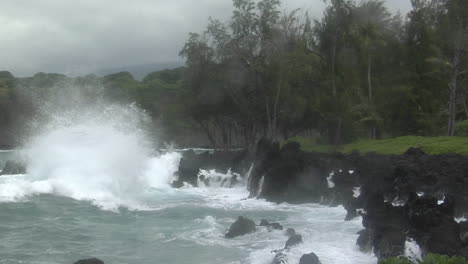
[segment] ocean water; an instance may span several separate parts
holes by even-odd
[[[37,133],[26,140],[20,151],[0,153],[0,164],[11,158],[22,159],[27,165],[27,173],[23,175],[10,175],[0,176],[0,264],[61,264],[72,263],[79,259],[94,257],[101,259],[108,264],[200,263],[207,264],[226,264],[233,263],[270,264],[274,257],[272,250],[283,248],[287,238],[282,231],[272,231],[259,227],[257,232],[233,239],[224,239],[224,233],[239,215],[246,216],[258,223],[263,219],[296,229],[303,237],[304,243],[288,251],[288,263],[297,263],[304,253],[316,252],[323,264],[375,264],[378,260],[371,254],[361,253],[356,246],[357,232],[362,229],[361,219],[345,222],[346,211],[341,207],[330,208],[314,204],[293,205],[287,204],[275,204],[259,199],[249,199],[245,181],[234,188],[227,188],[214,180],[207,186],[195,188],[189,186],[179,189],[170,188],[170,184],[174,179],[181,156],[178,152],[157,153],[148,142],[144,129],[145,115],[133,106],[99,104],[86,107],[49,111],[49,119],[36,129]],[[203,170],[204,177],[224,179],[231,176]]]
[[[219,183],[213,187],[172,189],[168,184],[173,178],[180,158],[180,153],[167,153],[150,159],[147,168],[137,180],[119,182],[119,178],[114,179],[119,185],[132,183],[145,184],[141,189],[128,186],[118,188],[103,175],[93,178],[92,173],[87,180],[82,176],[92,172],[86,170],[80,174],[73,171],[75,164],[69,164],[70,158],[64,155],[54,164],[56,173],[53,168],[46,169],[36,164],[38,171],[46,170],[51,177],[33,176],[35,172],[24,175],[8,175],[0,177],[0,264],[41,263],[45,264],[72,263],[80,258],[97,257],[108,263],[245,263],[265,264],[270,263],[275,255],[270,251],[282,248],[287,239],[281,231],[270,231],[260,226],[257,232],[233,239],[227,239],[222,236],[239,215],[247,216],[257,222],[263,219],[280,223],[286,227],[293,227],[303,235],[304,243],[288,252],[289,263],[297,263],[304,253],[315,252],[323,263],[354,263],[358,264],[377,263],[373,255],[360,253],[355,245],[358,231],[362,229],[360,218],[350,222],[343,221],[346,213],[342,207],[330,208],[313,204],[296,205],[271,203],[260,199],[246,199],[248,193],[245,186],[224,189]],[[217,172],[203,172],[205,177],[210,175],[219,176]],[[49,164],[47,155],[42,155],[42,163]],[[137,191],[129,195],[118,195],[128,191]]]

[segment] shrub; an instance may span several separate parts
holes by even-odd
[[[463,120],[465,121],[458,122],[456,123],[456,127],[455,132],[457,136],[468,137],[468,120]]]

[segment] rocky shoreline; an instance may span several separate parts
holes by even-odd
[[[172,184],[176,189],[188,184],[195,186],[202,184],[208,185],[213,181],[221,181],[222,186],[229,187],[245,181],[251,198],[263,198],[269,201],[279,203],[317,203],[328,206],[343,206],[347,211],[346,221],[361,216],[363,228],[359,233],[356,243],[361,250],[367,252],[372,251],[380,259],[404,255],[406,242],[412,241],[418,244],[424,256],[431,253],[452,256],[461,256],[468,259],[468,222],[464,218],[468,213],[468,156],[456,154],[428,155],[419,149],[412,148],[402,155],[387,155],[372,153],[361,155],[357,153],[317,153],[303,151],[298,143],[292,142],[283,146],[266,140],[260,140],[255,150],[217,151],[198,154],[191,150],[183,152],[178,171],[178,179]],[[9,161],[0,174],[16,174],[25,172],[25,168],[21,163]],[[233,175],[230,177],[217,179],[207,178],[199,175],[200,170],[215,170],[219,173]],[[253,222],[239,218],[248,225],[245,233],[255,230],[256,226]],[[278,224],[265,221],[258,226],[276,229]],[[274,263],[281,263],[282,250],[278,250]],[[303,259],[311,259],[313,263],[317,263],[315,254],[311,253]],[[78,263],[99,263],[92,259]],[[239,223],[236,228],[242,230],[246,227]],[[228,232],[227,238],[234,237]]]
[[[262,139],[254,152],[242,151],[234,152],[222,151],[197,155],[190,152],[184,153],[179,170],[179,180],[173,184],[177,187],[183,186],[183,182],[197,186],[199,169],[215,169],[219,172],[225,173],[229,170],[240,175],[248,175],[248,187],[251,197],[259,197],[273,202],[304,203],[318,203],[329,206],[343,205],[348,212],[346,221],[362,215],[363,228],[356,243],[362,251],[373,251],[379,259],[404,255],[405,241],[416,241],[425,256],[430,253],[468,258],[468,223],[454,220],[468,215],[468,156],[454,154],[428,155],[418,149],[411,148],[404,155],[387,155],[372,153],[361,155],[357,153],[346,154],[338,153],[315,153],[302,151],[299,144],[292,142],[281,147],[277,144]]]

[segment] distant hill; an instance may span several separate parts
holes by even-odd
[[[136,80],[141,80],[148,74],[152,72],[167,69],[171,69],[183,66],[185,64],[182,62],[168,62],[164,63],[147,64],[139,65],[131,65],[112,68],[104,69],[96,72],[96,74],[101,75],[107,75],[120,72],[126,71],[131,73]]]

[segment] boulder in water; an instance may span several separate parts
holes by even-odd
[[[8,161],[7,161],[3,169],[0,173],[0,175],[9,175],[20,174],[24,174],[26,173],[26,169],[25,165],[19,162],[10,160]]]
[[[289,263],[287,261],[287,255],[280,251],[280,252],[277,253],[274,258],[272,264],[285,264]]]
[[[277,223],[270,223],[269,227],[275,230],[283,230],[283,226],[281,224]]]
[[[285,235],[289,237],[290,237],[296,234],[296,232],[294,228],[289,228],[285,231]]]
[[[288,239],[285,245],[285,249],[289,248],[293,246],[295,246],[303,242],[302,237],[300,234],[294,234]]]
[[[79,260],[73,264],[103,264],[105,263],[101,260],[96,258],[92,258],[90,259],[85,259]]]
[[[321,263],[318,257],[315,253],[311,252],[313,253],[306,254],[301,257],[300,260],[299,264],[321,264]]]
[[[286,234],[289,238],[286,243],[284,249],[287,249],[291,247],[299,244],[303,242],[302,237],[301,235],[296,233],[295,229],[291,228],[289,228],[286,230]]]
[[[259,225],[260,226],[264,226],[268,228],[268,230],[283,230],[283,226],[281,224],[277,223],[269,223],[267,220],[263,219],[262,219]]]
[[[231,225],[228,231],[225,235],[226,238],[232,238],[244,235],[256,231],[256,227],[255,223],[251,220],[242,216],[239,216],[237,220]]]

